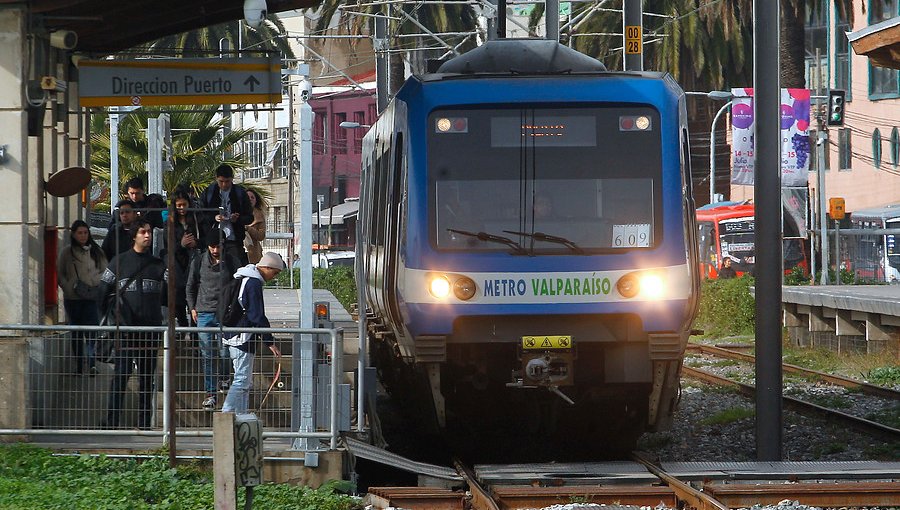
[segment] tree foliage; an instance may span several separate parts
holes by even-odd
[[[199,193],[215,179],[215,170],[221,163],[227,163],[238,169],[246,167],[248,162],[241,154],[231,155],[237,143],[250,133],[251,129],[233,130],[223,134],[223,130],[229,123],[228,119],[218,116],[215,106],[199,110],[195,107],[183,106],[164,109],[170,116],[174,154],[174,169],[170,172],[163,172],[163,188],[170,193],[180,184],[186,183]],[[148,118],[157,116],[164,111],[160,108],[145,107],[121,116],[119,124],[119,175],[120,185],[132,177],[140,177],[147,183],[147,166],[148,153],[147,128]],[[95,115],[90,118],[92,126],[90,167],[93,179],[103,183],[110,183],[110,156],[111,142],[107,115]],[[252,187],[265,198],[267,193]]]

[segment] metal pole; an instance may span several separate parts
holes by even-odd
[[[311,106],[304,101],[299,107],[300,135],[299,203],[300,257],[300,309],[299,324],[301,328],[311,328],[313,323],[313,301],[311,260],[312,254],[311,204],[312,166],[312,135],[313,113]],[[294,335],[293,344],[292,373],[299,376],[292,379],[292,429],[311,433],[315,427],[312,405],[314,401],[314,389],[309,381],[314,381],[312,374],[314,360],[312,358],[313,337],[309,334]],[[309,449],[309,440],[296,440],[294,444],[295,449]]]
[[[821,270],[820,285],[828,285],[829,281],[828,272],[829,263],[828,258],[828,239],[827,226],[825,186],[824,164],[827,150],[828,140],[828,131],[824,128],[824,124],[819,118],[819,126],[817,132],[817,186],[819,214],[819,233],[821,264],[820,263]]]
[[[559,41],[560,35],[559,10],[559,0],[545,0],[545,11],[546,39],[551,40]]]
[[[624,71],[643,71],[642,36],[642,0],[624,0],[623,5],[623,31]]]
[[[375,33],[373,42],[375,54],[376,74],[376,97],[378,112],[383,112],[389,101],[389,42],[387,38],[387,20],[382,16],[375,17]]]
[[[497,39],[505,39],[507,32],[507,18],[506,14],[507,2],[506,0],[497,0],[497,24],[496,22],[497,31],[496,35]]]
[[[119,156],[118,152],[119,138],[119,131],[118,127],[120,118],[119,113],[119,107],[111,107],[111,113],[109,114],[110,126],[110,206],[114,208],[120,197],[119,172]]]
[[[170,202],[167,223],[167,246],[171,248],[167,250],[167,270],[169,275],[167,285],[168,325],[166,336],[167,361],[166,372],[167,388],[169,404],[165,411],[166,415],[168,440],[169,464],[173,469],[177,465],[176,431],[176,419],[175,376],[177,364],[176,332],[176,304],[175,259],[175,223],[176,213],[174,200]]]
[[[710,198],[709,204],[715,203],[715,148],[716,144],[715,137],[715,128],[718,120],[725,110],[731,106],[732,101],[729,101],[721,107],[713,118],[710,131],[710,172],[709,176]]]
[[[754,197],[756,205],[755,244],[766,249],[756,249],[756,309],[757,323],[755,337],[756,354],[757,414],[756,428],[757,456],[758,461],[781,461],[782,437],[782,355],[780,311],[782,303],[781,272],[782,260],[780,120],[779,32],[772,29],[779,26],[779,3],[775,0],[756,0],[753,5],[754,47],[754,104],[756,160]]]
[[[840,220],[834,219],[835,231],[835,269],[836,273],[835,280],[835,285],[841,285],[841,265],[840,242]]]

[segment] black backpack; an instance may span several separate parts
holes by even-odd
[[[228,327],[236,327],[245,314],[245,310],[239,300],[242,284],[247,277],[232,278],[225,284],[219,300],[217,304],[217,309],[216,316],[221,326]]]

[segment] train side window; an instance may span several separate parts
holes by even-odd
[[[391,196],[390,194],[391,204],[396,204],[395,212],[392,223],[397,227],[400,223],[403,201],[401,195],[401,189],[403,170],[404,166],[403,163],[405,159],[403,141],[403,133],[398,131],[394,143],[394,163]]]
[[[693,204],[693,183],[688,132],[685,128],[682,132],[682,159],[684,182],[684,187],[687,197]]]

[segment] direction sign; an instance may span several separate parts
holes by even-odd
[[[279,57],[269,58],[198,59],[162,59],[79,61],[79,85],[80,107],[114,106],[220,104],[280,103],[282,90]]]

